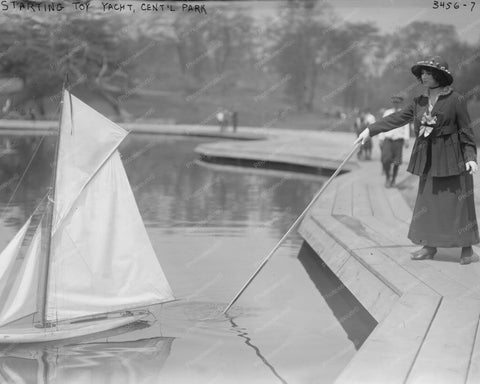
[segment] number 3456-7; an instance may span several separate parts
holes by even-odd
[[[467,6],[467,3],[464,3],[460,4],[457,2],[445,2],[433,1],[433,9],[443,8],[447,10],[451,8],[455,9],[459,9],[460,7],[460,5]],[[476,3],[474,2],[470,2],[471,6],[470,12],[471,10],[472,12],[474,8]]]

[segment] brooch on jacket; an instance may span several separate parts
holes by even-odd
[[[421,122],[419,136],[421,136],[428,137],[431,133],[432,132],[434,127],[437,122],[437,116],[432,116],[430,112],[426,111],[425,111],[421,119]]]

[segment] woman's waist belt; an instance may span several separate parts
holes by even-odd
[[[458,132],[458,128],[457,125],[447,125],[449,126],[444,126],[437,128],[433,129],[431,136],[433,137],[437,137],[445,135],[449,135]]]

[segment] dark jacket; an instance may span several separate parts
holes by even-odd
[[[416,96],[408,107],[383,118],[369,126],[371,136],[397,128],[410,122],[414,123],[414,130],[416,138],[407,170],[416,175],[422,175],[426,170],[428,147],[431,146],[431,176],[441,177],[457,175],[466,171],[465,162],[476,161],[477,150],[470,118],[466,106],[466,99],[448,86],[439,97],[431,112],[431,116],[437,116],[437,121],[429,137],[419,136],[422,116],[428,107],[428,95]]]

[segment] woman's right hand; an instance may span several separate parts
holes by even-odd
[[[363,130],[355,141],[354,143],[355,145],[361,142],[362,145],[365,144],[365,143],[370,136],[370,133],[369,128],[367,128]]]

